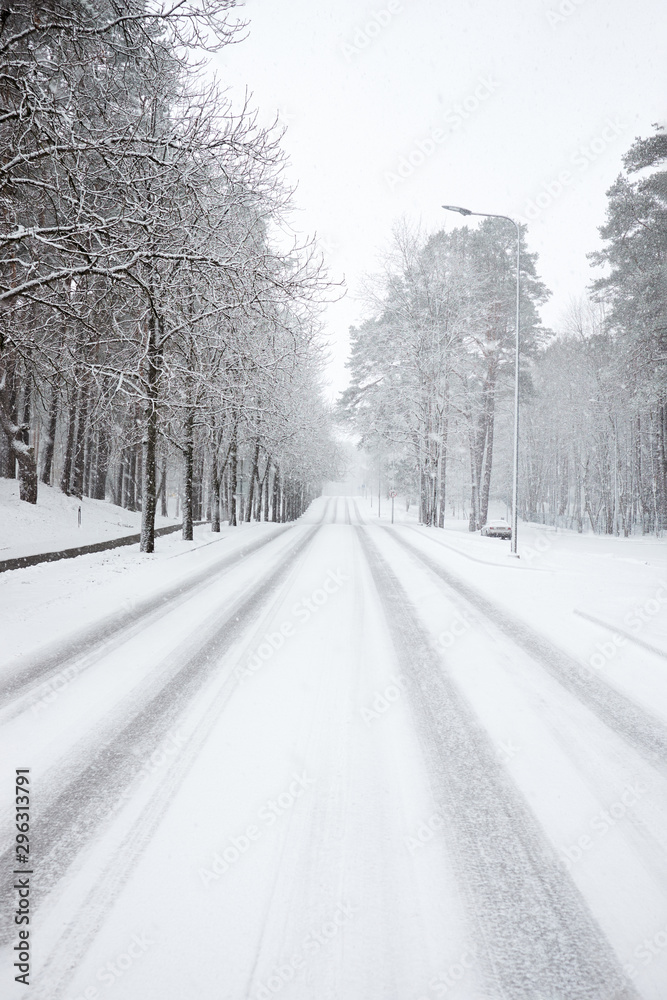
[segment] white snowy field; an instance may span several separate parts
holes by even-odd
[[[436,1000],[664,1000],[667,994],[667,545],[654,539],[601,539],[521,525],[519,561],[508,556],[509,544],[455,530],[426,529],[403,517],[393,525],[363,498],[323,497],[294,525],[251,525],[214,535],[201,527],[193,544],[167,535],[149,558],[132,548],[0,574],[0,761],[0,847],[7,872],[13,863],[14,769],[31,768],[31,986],[14,983],[15,891],[4,878],[2,997],[84,1000]]]

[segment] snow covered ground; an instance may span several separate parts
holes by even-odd
[[[67,496],[57,489],[40,484],[38,505],[34,506],[20,501],[18,480],[0,478],[0,560],[84,545],[104,540],[130,535],[141,530],[141,513],[130,511],[105,501]],[[177,523],[174,517],[164,518],[158,515],[156,519],[156,527]],[[170,508],[174,512],[175,500],[171,499]],[[81,512],[81,523],[79,526],[79,508]]]
[[[522,525],[519,561],[508,556],[509,543],[456,530],[427,529],[402,516],[393,525],[363,498],[321,497],[294,526],[256,525],[224,530],[218,539],[201,527],[193,544],[165,536],[149,558],[130,548],[0,575],[0,627],[3,639],[0,679],[0,849],[11,872],[15,768],[31,768],[31,986],[13,985],[15,888],[3,880],[3,996],[48,1000],[267,1000],[437,1000],[663,1000],[667,994],[667,545],[648,539],[601,539]]]

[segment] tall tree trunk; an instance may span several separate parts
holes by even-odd
[[[44,445],[42,471],[41,474],[41,481],[50,486],[52,476],[58,413],[59,407],[59,396],[57,387],[54,383],[52,390],[49,408],[46,437]]]
[[[229,460],[230,466],[229,495],[229,503],[230,517],[229,522],[231,526],[237,526],[237,496],[238,470],[238,455],[237,428],[235,423],[233,428]]]
[[[199,521],[203,520],[204,506],[204,471],[203,460],[195,461],[194,469],[193,492],[193,516],[195,521]]]
[[[470,516],[469,514],[469,531],[473,532],[478,529],[479,521],[479,472],[476,451],[476,435],[471,432],[470,451],[471,487]]]
[[[444,392],[445,397],[442,422],[440,446],[441,450],[440,457],[440,481],[439,494],[438,527],[442,529],[444,527],[446,508],[446,490],[448,443],[449,417],[449,398],[448,381],[446,378]]]
[[[100,427],[98,434],[98,443],[93,475],[92,490],[92,496],[98,500],[104,500],[106,497],[106,482],[108,473],[111,448],[111,443],[108,431],[106,427]]]
[[[155,544],[155,518],[157,502],[156,452],[158,429],[158,406],[161,359],[160,346],[162,339],[162,322],[155,316],[150,316],[148,346],[146,354],[146,374],[144,384],[145,398],[143,428],[142,508],[142,514],[140,548],[140,552],[153,553]]]
[[[84,467],[88,409],[89,403],[89,391],[86,384],[82,389],[79,407],[73,465],[71,491],[74,496],[81,499],[83,495]]]
[[[123,472],[124,468],[123,463],[124,450],[121,448],[117,461],[117,466],[115,472],[115,476],[112,482],[112,495],[114,505],[122,506]]]
[[[125,507],[134,513],[137,509],[137,446],[133,445],[127,449],[126,458],[127,468],[125,482]]]
[[[193,434],[194,420],[194,411],[188,406],[184,422],[184,435],[185,443],[183,452],[184,460],[183,502],[182,507],[183,515],[182,534],[183,540],[193,540],[193,480],[194,446]]]
[[[267,459],[266,467],[264,475],[263,484],[264,501],[263,518],[265,522],[269,520],[269,493],[270,477],[271,461],[270,456]]]
[[[125,446],[121,452],[120,470],[119,477],[120,490],[119,494],[120,498],[119,502],[122,507],[127,509],[129,508],[130,468],[130,456],[132,452],[131,448]]]
[[[494,395],[490,392],[486,416],[486,444],[484,458],[483,476],[481,487],[480,510],[480,527],[486,524],[488,518],[488,514],[493,455],[494,435]]]
[[[21,433],[21,439],[25,444],[29,444],[30,437],[29,432],[32,416],[32,401],[33,381],[29,371],[26,375],[23,386],[22,415],[21,424],[22,428]]]
[[[88,496],[92,496],[92,482],[97,458],[98,438],[97,431],[89,427],[86,437],[84,460],[83,493]]]
[[[229,464],[227,461],[225,469],[221,476],[221,520],[226,521],[228,525],[230,522],[230,494],[229,485],[230,473]]]
[[[271,521],[276,523],[279,519],[280,507],[280,475],[278,466],[274,466],[272,497],[272,502]]]
[[[161,505],[161,516],[167,519],[168,515],[167,490],[167,456],[163,454],[162,461],[159,494]]]
[[[68,412],[68,425],[63,467],[61,471],[60,488],[63,493],[70,496],[70,488],[76,428],[77,400],[78,391],[72,390]]]
[[[217,456],[211,456],[210,485],[211,509],[211,532],[220,533],[220,475],[218,467]]]
[[[0,424],[7,437],[9,451],[18,465],[19,495],[20,499],[31,504],[37,504],[38,488],[38,479],[33,447],[23,439],[27,428],[11,419],[12,403],[10,395],[2,385],[0,389]]]
[[[659,404],[657,411],[657,452],[658,474],[658,504],[656,532],[667,528],[667,405]]]
[[[142,443],[140,442],[135,445],[133,454],[134,464],[133,475],[134,497],[134,511],[140,511],[142,503],[142,476],[143,454]]]
[[[18,415],[16,407],[16,385],[15,360],[10,357],[5,362],[5,371],[3,379],[4,399],[3,407],[5,412],[5,416],[12,426],[18,425]],[[16,456],[11,446],[11,438],[7,437],[7,448],[4,454],[3,468],[0,474],[6,478],[16,478]]]
[[[255,481],[257,477],[260,446],[259,436],[255,443],[255,447],[253,455],[253,460],[250,474],[249,489],[247,501],[246,515],[245,520],[250,522],[252,517],[255,491]]]

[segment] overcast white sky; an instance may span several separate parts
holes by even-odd
[[[604,221],[607,189],[621,169],[621,158],[636,136],[651,134],[651,122],[667,123],[667,3],[663,0],[493,0],[374,0],[249,0],[239,11],[249,22],[249,37],[216,58],[220,82],[241,93],[249,85],[264,121],[279,113],[287,128],[283,144],[290,157],[289,180],[298,184],[293,225],[305,232],[318,231],[333,278],[345,275],[350,290],[345,300],[329,308],[325,321],[335,356],[329,373],[334,390],[344,387],[349,325],[362,319],[363,307],[355,297],[361,275],[375,269],[377,254],[389,240],[392,224],[403,216],[430,229],[461,225],[461,217],[441,211],[443,202],[528,220],[528,244],[539,255],[538,270],[553,294],[542,313],[545,324],[556,328],[571,298],[582,295],[593,274],[585,254],[599,245],[597,227]]]

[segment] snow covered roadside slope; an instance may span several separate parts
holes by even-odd
[[[659,650],[667,657],[667,538],[636,535],[628,538],[585,534],[519,521],[518,544],[520,559],[510,557],[510,542],[469,533],[465,521],[447,519],[444,530],[418,525],[414,506],[406,517],[404,506],[397,503],[395,513],[397,536],[424,552],[516,616],[548,633],[555,642],[568,646],[586,661],[593,659],[592,668],[601,669],[603,659],[610,663],[622,647]],[[359,512],[368,525],[382,524],[390,528],[390,506],[383,501],[380,520],[377,516],[377,502],[359,501]],[[610,632],[627,641],[613,642]],[[594,636],[595,626],[603,632]]]
[[[141,523],[141,512],[132,512],[107,502],[85,497],[81,500],[66,496],[58,490],[40,483],[37,506],[19,500],[17,480],[0,478],[0,560],[85,545],[139,532]],[[156,527],[177,523],[177,519],[156,516]],[[78,527],[78,510],[81,506],[81,527]]]
[[[201,572],[221,558],[239,556],[251,546],[280,533],[281,526],[271,523],[230,528],[224,525],[220,534],[212,533],[208,524],[195,527],[193,542],[183,542],[180,531],[157,538],[155,554],[140,554],[138,544],[7,572],[0,574],[0,632],[2,639],[3,660],[30,654],[39,648],[64,639],[111,615],[128,612],[137,607],[146,596],[181,586],[186,590],[190,576]]]

